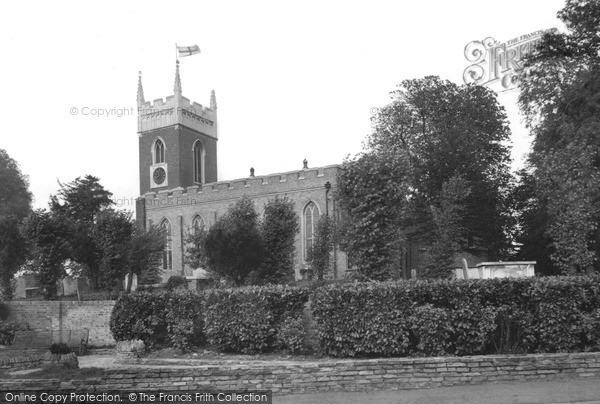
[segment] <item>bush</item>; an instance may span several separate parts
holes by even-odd
[[[180,289],[187,289],[187,283],[188,285],[187,279],[183,276],[170,276],[165,287],[169,290]]]
[[[300,354],[306,352],[307,348],[306,347],[305,340],[307,336],[304,324],[304,320],[301,313],[286,318],[281,324],[281,326],[277,334],[277,341],[279,348],[290,354]]]
[[[430,304],[414,308],[413,314],[410,318],[411,327],[413,334],[416,339],[416,353],[428,356],[439,356],[447,354],[450,350],[451,342],[451,338],[453,330],[449,315],[445,309],[436,307]]]
[[[301,315],[302,310],[309,297],[308,289],[295,287],[274,286],[250,287],[234,289],[212,290],[206,293],[206,305],[205,332],[208,342],[227,352],[238,352],[252,354],[270,351],[277,347],[277,335],[286,318]]]
[[[67,343],[53,343],[50,347],[50,352],[53,354],[67,354],[71,353],[71,349],[65,344]]]
[[[600,333],[600,277],[559,277],[551,278],[396,282],[376,283],[358,283],[317,288],[313,294],[311,306],[321,350],[328,355],[342,357],[367,356],[389,356],[454,354],[459,355],[520,352],[566,352],[598,349],[598,337]]]
[[[184,351],[204,343],[202,307],[202,296],[193,292],[181,291],[174,292],[142,292],[124,295],[117,301],[111,315],[110,322],[110,329],[116,341],[140,340],[151,349],[163,347],[172,347]]]

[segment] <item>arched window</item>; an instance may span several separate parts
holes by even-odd
[[[313,247],[314,243],[317,224],[319,217],[319,211],[317,205],[313,202],[309,202],[305,207],[303,213],[303,235],[304,247],[303,252],[305,261],[308,257],[309,252]]]
[[[166,219],[161,222],[160,227],[163,231],[166,238],[165,248],[164,248],[162,256],[162,264],[161,266],[163,270],[172,270],[172,233],[171,226],[170,222]]]
[[[164,144],[161,139],[157,139],[155,142],[154,147],[154,164],[164,163],[165,161],[165,148]]]
[[[205,229],[205,224],[204,220],[200,215],[196,215],[193,220],[192,223],[192,229],[191,229],[193,234],[196,234],[197,231]]]
[[[198,139],[194,144],[193,149],[193,156],[194,178],[194,183],[203,183],[203,171],[204,155],[204,151],[201,143]]]

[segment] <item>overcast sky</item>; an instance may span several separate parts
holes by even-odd
[[[136,101],[137,73],[142,70],[146,101],[173,94],[176,43],[183,45],[199,44],[202,54],[180,59],[183,96],[208,106],[211,88],[216,91],[219,125],[219,181],[246,177],[252,165],[258,175],[301,169],[304,157],[312,167],[340,163],[345,156],[357,153],[370,129],[372,111],[390,101],[389,93],[403,80],[434,74],[460,84],[463,71],[469,64],[463,54],[466,43],[490,36],[501,42],[538,30],[561,26],[555,14],[564,4],[563,0],[511,0],[483,2],[479,0],[424,0],[416,1],[331,1],[266,2],[262,1],[116,2],[4,2],[0,16],[2,62],[0,66],[0,108],[3,125],[0,135],[0,146],[19,162],[22,172],[29,176],[35,207],[46,207],[49,196],[58,189],[57,179],[64,183],[89,173],[97,176],[114,197],[125,201],[139,195]],[[514,137],[514,155],[518,161],[529,145],[515,105],[517,92],[500,93],[500,101],[507,108]],[[88,115],[93,109],[123,111],[123,117]]]

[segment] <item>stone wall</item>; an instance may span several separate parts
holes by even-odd
[[[110,317],[115,301],[85,301],[81,302],[49,301],[11,301],[3,303],[9,307],[9,319],[23,325],[27,324],[30,329],[55,331],[89,329],[89,345],[94,346],[114,346],[115,342],[110,332],[109,325]]]
[[[575,378],[600,377],[600,353],[576,353],[568,354],[509,355],[429,358],[404,358],[361,360],[334,360],[282,362],[216,361],[207,363],[199,360],[128,360],[129,366],[107,369],[102,378],[84,381],[74,380],[67,382],[38,380],[31,386],[37,390],[77,389],[89,392],[98,391],[135,391],[139,392],[160,391],[211,391],[272,390],[274,394],[300,393],[322,391],[361,391],[391,389],[410,389],[514,380],[546,380],[558,378]],[[27,389],[27,382],[16,381],[0,381],[0,391]],[[146,366],[140,367],[130,366],[134,363]]]

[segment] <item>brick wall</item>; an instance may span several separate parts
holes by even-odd
[[[95,389],[101,391],[122,390],[139,391],[176,390],[181,391],[272,390],[274,394],[280,394],[322,391],[361,391],[391,389],[408,389],[511,380],[544,380],[562,378],[600,377],[600,353],[577,353],[569,354],[510,355],[432,358],[406,358],[359,360],[325,360],[314,362],[263,362],[207,363],[197,360],[177,361],[176,365],[165,360],[136,360],[135,363],[146,365],[141,367],[108,368],[102,378],[86,381],[74,380],[67,383],[55,381],[38,381],[32,386],[36,389],[77,389],[91,392]],[[12,388],[27,389],[26,384],[19,381],[5,382],[0,381],[0,389],[5,391]]]
[[[4,302],[10,309],[9,319],[23,325],[28,324],[31,329],[50,330],[56,331],[89,328],[89,344],[93,346],[113,346],[115,342],[109,330],[109,320],[115,301],[93,301],[75,302],[53,301],[12,301]]]

